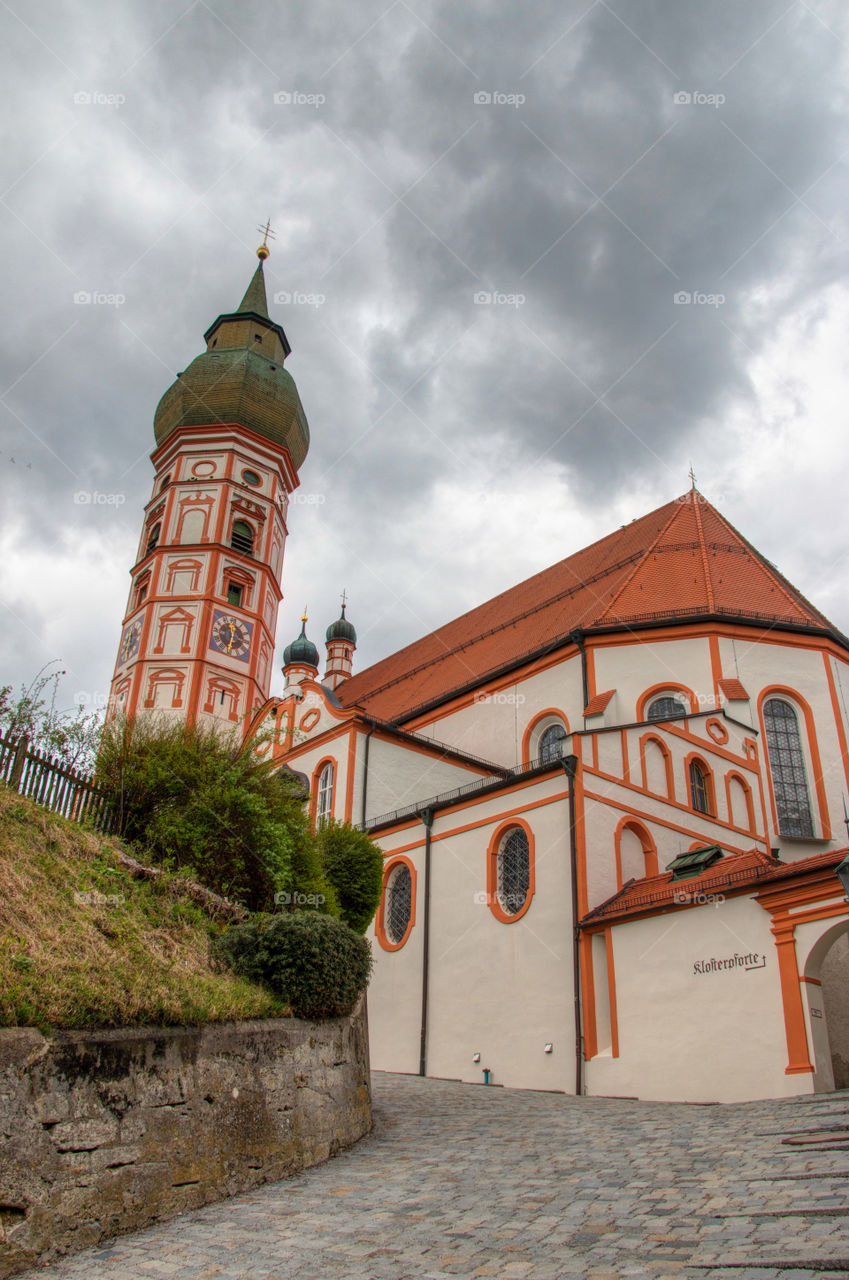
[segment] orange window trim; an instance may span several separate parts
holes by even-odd
[[[410,859],[394,853],[384,865],[382,892],[375,921],[375,934],[378,942],[382,949],[388,952],[399,951],[406,943],[415,924],[415,915],[417,891],[417,883],[416,868]],[[411,912],[407,928],[400,942],[393,943],[386,933],[384,916],[386,900],[386,889],[389,878],[397,867],[402,864],[408,867],[411,878]]]
[[[644,733],[639,740],[639,748],[642,776],[642,791],[647,795],[655,795],[648,787],[648,773],[645,755],[645,750],[648,743],[653,742],[659,747],[664,758],[667,787],[667,799],[675,801],[674,773],[670,751],[664,740],[654,733]]]
[[[324,756],[314,767],[312,773],[311,799],[309,812],[311,825],[315,828],[317,820],[317,810],[319,781],[324,768],[329,764],[333,766],[329,814],[332,819],[335,812],[335,804],[338,779],[338,762],[333,756]]]
[[[822,767],[818,747],[813,713],[807,701],[795,690],[787,686],[773,685],[762,691],[758,699],[758,714],[762,740],[766,743],[765,723],[763,713],[763,708],[766,701],[772,696],[788,699],[797,711],[801,710],[805,721],[807,744],[814,781],[821,829],[823,839],[831,839],[832,835],[828,813]],[[764,753],[774,832],[780,839],[780,834],[768,749]]]
[[[834,676],[830,660],[827,654],[822,654],[827,676],[830,697],[842,759],[845,780],[849,789],[849,751],[843,717],[838,699]]]
[[[729,825],[736,826],[733,821],[733,808],[731,794],[731,782],[736,781],[743,788],[750,832],[756,835],[756,829],[753,797],[751,788],[741,774],[735,771],[729,771],[724,777]],[[766,838],[766,827],[763,834]]]
[[[684,695],[689,702],[691,712],[696,714],[699,710],[698,701],[694,692],[688,687],[678,683],[668,681],[653,685],[641,695],[638,701],[636,720],[645,721],[648,704],[656,697],[665,693],[679,693]]]
[[[624,884],[621,861],[621,839],[625,830],[629,830],[637,837],[641,844],[645,867],[644,872],[645,876],[656,876],[658,872],[658,862],[656,844],[647,828],[639,819],[626,814],[619,821],[614,836],[614,841],[617,888],[621,889]]]
[[[526,764],[531,761],[531,741],[541,723],[549,718],[554,719],[562,723],[568,735],[570,731],[568,719],[561,708],[549,707],[536,714],[528,724],[523,735],[521,755],[522,762]]]
[[[498,825],[491,838],[487,852],[487,904],[495,919],[506,924],[513,924],[522,918],[530,908],[535,893],[535,860],[533,832],[528,824],[520,818],[513,818]],[[528,840],[529,852],[529,887],[524,904],[516,914],[507,914],[498,902],[497,865],[499,849],[503,838],[510,832],[518,828],[523,830]]]
[[[717,818],[716,794],[713,771],[703,756],[694,752],[687,755],[684,759],[686,791],[688,802],[687,807],[690,811],[703,817]],[[708,813],[698,809],[693,804],[691,777],[691,766],[694,762],[702,771],[706,787],[709,809]]]

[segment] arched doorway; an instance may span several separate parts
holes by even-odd
[[[814,945],[807,959],[804,973],[815,1065],[815,1092],[826,1092],[836,1089],[849,1089],[849,921],[844,919],[830,927]]]

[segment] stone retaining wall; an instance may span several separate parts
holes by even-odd
[[[8,1277],[27,1267],[299,1171],[353,1144],[372,1127],[365,1003],[352,1017],[316,1024],[293,1019],[217,1024],[202,1027],[57,1033],[49,1039],[32,1029],[0,1029],[0,1277]]]

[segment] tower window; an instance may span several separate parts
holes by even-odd
[[[262,344],[263,338],[259,335],[255,334],[254,337],[254,341],[255,343]]]
[[[163,478],[160,488],[160,492],[164,491],[167,487],[171,480],[171,475],[169,474]]]
[[[254,487],[261,485],[261,478],[257,473],[251,470],[245,469],[242,473],[242,478],[245,484]]]
[[[813,837],[813,828],[804,757],[796,713],[790,702],[777,698],[771,698],[764,703],[763,713],[765,726],[767,750],[780,834],[789,837]]]
[[[161,523],[156,523],[149,532],[145,555],[149,554],[155,549],[158,544],[161,528]]]
[[[233,522],[231,537],[231,548],[241,553],[249,556],[253,554],[254,532],[250,525],[244,521],[238,520]]]
[[[689,767],[691,800],[693,809],[704,814],[711,814],[710,794],[707,775],[703,767],[696,761],[692,761]]]
[[[244,589],[242,585],[234,582],[229,582],[227,586],[227,601],[232,606],[241,607],[243,598]]]

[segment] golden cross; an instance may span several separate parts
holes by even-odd
[[[259,225],[256,229],[263,234],[263,245],[267,247],[267,242],[269,238],[273,239],[277,237],[270,227],[270,219],[268,219],[264,227]]]
[[[346,606],[347,600],[347,593],[345,588],[341,595],[341,601],[343,613]]]

